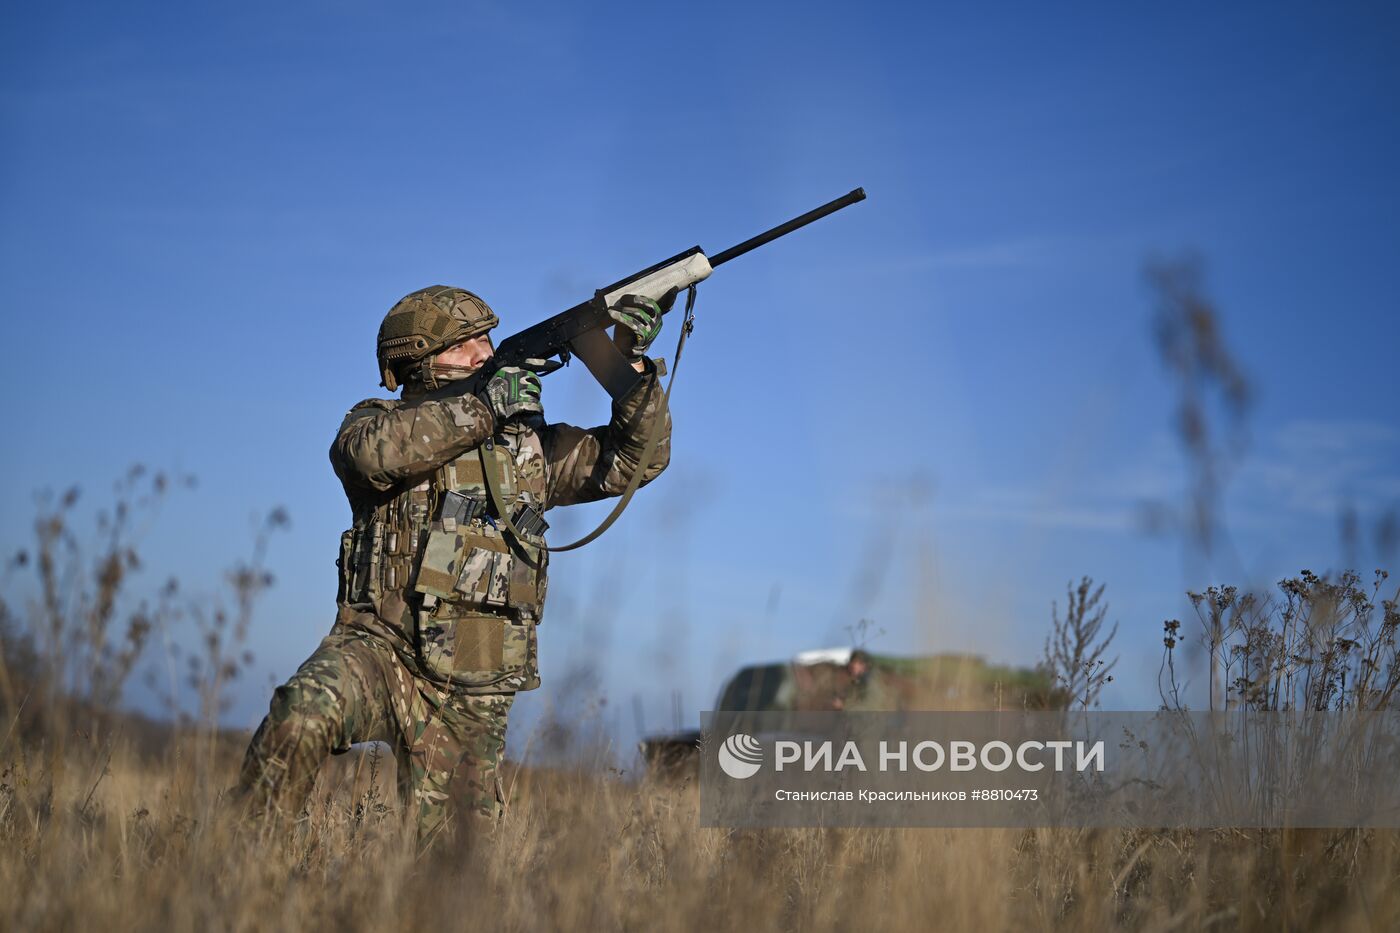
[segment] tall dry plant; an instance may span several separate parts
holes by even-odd
[[[28,725],[42,724],[50,733],[59,734],[64,720],[72,717],[72,704],[83,706],[90,732],[118,707],[127,683],[147,647],[151,634],[172,619],[173,582],[161,587],[154,596],[132,599],[129,594],[131,578],[141,570],[139,544],[172,487],[190,482],[134,465],[115,485],[112,505],[96,511],[91,530],[79,528],[78,506],[81,496],[77,486],[58,496],[46,492],[38,496],[33,548],[20,551],[9,561],[0,609],[8,633],[0,642],[0,700],[10,711],[25,706]],[[19,578],[24,571],[33,571],[27,586]],[[24,602],[23,610],[12,605],[16,599]]]
[[[1371,587],[1362,586],[1359,574],[1349,571],[1332,580],[1305,570],[1278,583],[1279,596],[1242,592],[1232,585],[1189,594],[1200,626],[1199,643],[1212,661],[1211,709],[1347,711],[1394,710],[1400,681],[1400,656],[1397,652],[1397,633],[1400,629],[1400,592],[1386,600],[1381,592],[1389,574],[1377,569]],[[1176,653],[1184,637],[1179,619],[1164,622],[1164,654],[1158,682],[1166,707],[1183,709],[1183,683],[1176,664]],[[1224,697],[1222,706],[1215,706],[1215,697]]]
[[[198,720],[212,727],[230,707],[229,687],[254,661],[253,654],[245,647],[255,604],[275,582],[274,575],[267,569],[266,558],[271,535],[291,524],[285,509],[279,507],[267,512],[256,529],[250,558],[237,564],[225,573],[225,580],[234,606],[194,604],[185,610],[197,629],[202,652],[187,654],[188,684],[198,698]]]
[[[1190,480],[1187,501],[1177,509],[1159,502],[1148,516],[1154,530],[1177,529],[1208,561],[1221,546],[1229,543],[1223,516],[1223,492],[1231,471],[1248,447],[1248,415],[1254,390],[1225,340],[1221,313],[1204,288],[1204,263],[1199,256],[1189,253],[1177,257],[1152,259],[1146,264],[1145,275],[1155,304],[1151,328],[1162,363],[1172,381],[1177,403],[1172,424],[1186,460]]]
[[[38,496],[32,548],[22,550],[7,561],[0,598],[0,712],[12,719],[15,728],[59,744],[76,735],[94,741],[105,738],[113,725],[128,726],[138,718],[120,712],[129,680],[147,658],[154,634],[166,635],[170,649],[186,667],[186,683],[195,698],[193,708],[172,690],[158,691],[170,714],[217,729],[218,716],[227,708],[229,685],[253,659],[245,644],[255,602],[274,581],[265,566],[269,536],[289,522],[285,510],[273,509],[255,532],[251,559],[236,565],[226,574],[227,596],[213,600],[186,594],[173,576],[151,589],[143,585],[141,547],[167,497],[175,490],[193,488],[194,480],[136,465],[116,482],[111,506],[99,507],[89,519],[80,513],[81,492],[76,486],[57,496],[47,492]],[[148,684],[158,685],[162,680],[149,671]]]
[[[1118,629],[1116,622],[1105,633],[1104,626],[1108,612],[1108,605],[1103,599],[1105,584],[1094,586],[1094,581],[1086,574],[1078,584],[1067,584],[1065,615],[1060,615],[1058,603],[1052,603],[1052,627],[1045,643],[1042,665],[1067,696],[1068,707],[1086,709],[1098,706],[1101,692],[1114,679],[1112,672],[1118,661],[1117,656],[1105,657]]]

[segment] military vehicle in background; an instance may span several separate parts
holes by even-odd
[[[750,665],[740,669],[722,687],[713,709],[746,712],[787,711],[845,711],[1048,709],[1064,707],[1067,698],[1044,669],[992,665],[979,656],[956,654],[901,656],[873,654],[860,649],[838,648],[802,652],[790,661]],[[639,747],[649,773],[681,774],[697,766],[700,733],[697,729],[645,737]]]

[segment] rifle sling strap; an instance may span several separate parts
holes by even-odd
[[[669,411],[669,400],[684,346],[693,328],[693,312],[696,296],[696,287],[692,285],[688,288],[683,321],[666,388],[663,395],[661,407],[653,424],[639,462],[616,505],[600,525],[583,537],[566,545],[555,547],[540,547],[543,551],[558,552],[574,550],[590,543],[604,533],[621,515],[640,486],[642,477],[649,465],[659,442],[661,431]],[[498,517],[516,539],[522,543],[528,539],[511,520],[504,506],[504,499],[499,489],[491,458],[487,457],[490,441],[478,448],[486,486]]]

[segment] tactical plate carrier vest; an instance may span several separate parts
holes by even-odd
[[[540,436],[527,423],[510,423],[484,444],[449,461],[416,484],[352,503],[355,524],[341,537],[338,601],[344,618],[351,615],[357,625],[381,628],[403,656],[427,678],[452,684],[469,693],[494,693],[537,688],[536,634],[547,587],[543,513],[547,478]],[[500,504],[526,536],[520,540],[503,526],[490,500],[483,470],[491,469]],[[394,401],[372,400],[357,407],[393,408]]]

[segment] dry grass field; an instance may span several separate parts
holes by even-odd
[[[126,572],[140,563],[115,532],[96,561],[82,559],[68,520],[73,494],[39,517],[36,556],[13,565],[37,568],[36,597],[0,599],[0,930],[490,929],[1015,930],[1400,930],[1400,831],[701,829],[694,782],[658,782],[602,765],[561,770],[506,765],[507,811],[493,838],[468,850],[449,837],[421,849],[400,817],[392,764],[371,751],[358,750],[327,762],[306,812],[290,827],[250,826],[227,798],[246,738],[187,725],[216,721],[229,681],[238,675],[242,638],[255,596],[268,585],[260,536],[252,560],[229,574],[234,594],[227,609],[182,604],[173,580],[153,604],[120,600]],[[1368,587],[1354,574],[1329,581],[1304,572],[1271,601],[1224,587],[1193,595],[1211,682],[1230,703],[1253,709],[1391,710],[1400,686],[1400,605],[1384,591],[1384,574]],[[111,713],[151,631],[178,623],[197,630],[204,653],[185,658],[200,707],[178,727]],[[1071,589],[1047,644],[1047,664],[1075,705],[1091,707],[1111,668],[1102,594],[1087,578]],[[1172,619],[1164,627],[1164,703],[1173,700],[1182,624]]]
[[[291,830],[268,835],[241,823],[223,797],[235,774],[238,741],[189,734],[173,738],[164,752],[139,754],[130,744],[104,745],[72,728],[60,739],[31,744],[0,735],[0,929],[300,929],[877,929],[1256,930],[1400,928],[1400,834],[1356,831],[1261,832],[1251,831],[1175,832],[1044,830],[728,830],[699,828],[694,786],[655,784],[605,772],[510,771],[510,807],[491,844],[469,852],[445,839],[421,852],[402,826],[388,762],[358,751],[327,764],[309,810]]]

